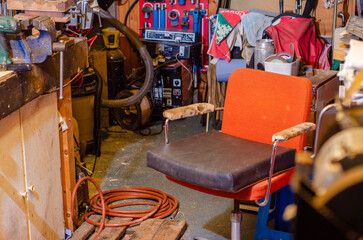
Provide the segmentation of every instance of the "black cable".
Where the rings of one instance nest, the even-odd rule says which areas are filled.
[[[317,0],[307,0],[304,10],[303,15],[305,17],[310,17],[310,14],[313,8],[315,8],[316,4],[317,4]]]
[[[126,27],[127,23],[127,19],[130,13],[134,7],[139,1],[140,0],[135,0],[128,9],[124,19],[124,24]]]

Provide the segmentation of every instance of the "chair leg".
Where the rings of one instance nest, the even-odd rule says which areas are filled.
[[[269,217],[269,212],[271,199],[270,195],[270,199],[267,205],[263,207],[259,207],[258,215],[257,220],[255,234],[254,240],[258,240],[270,239],[275,240],[292,240],[292,234],[285,232],[274,230],[268,228],[267,224]]]
[[[241,240],[241,229],[242,215],[242,211],[240,210],[239,203],[241,203],[237,200],[234,200],[234,209],[231,214],[231,240]]]
[[[276,214],[274,223],[274,227],[276,230],[283,231],[285,232],[289,230],[291,226],[291,221],[285,221],[283,218],[283,213],[286,207],[290,204],[294,203],[294,195],[291,191],[289,186],[285,186],[277,191],[276,194],[276,204],[275,210],[276,208]]]

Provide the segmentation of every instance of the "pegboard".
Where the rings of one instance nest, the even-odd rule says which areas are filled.
[[[198,1],[195,0],[192,5],[191,0],[184,0],[184,6],[179,4],[183,2],[183,0],[139,0],[140,32],[140,37],[143,37],[142,33],[143,33],[142,29],[144,29],[145,25],[149,28],[155,28],[153,23],[154,19],[153,8],[155,4],[157,5],[159,10],[158,13],[158,29],[162,25],[161,21],[163,21],[165,27],[171,29],[176,29],[182,30],[182,18],[184,14],[184,10],[187,10],[188,22],[188,30],[193,30],[193,15],[188,15],[188,11],[189,11],[197,8],[196,2]],[[202,61],[203,65],[208,65],[208,55],[207,57],[208,43],[208,0],[199,0],[199,7],[201,10],[206,9],[206,13],[203,18],[202,16],[200,29],[201,35],[200,40],[203,44],[203,57]],[[172,23],[169,17],[169,14],[171,11],[175,13],[176,12],[179,14],[177,22],[175,19]],[[160,13],[161,5],[165,6],[165,21],[160,17]],[[145,18],[144,11],[146,6],[150,6],[151,11],[149,15],[149,18]]]

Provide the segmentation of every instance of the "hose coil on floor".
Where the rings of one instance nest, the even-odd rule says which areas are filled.
[[[102,192],[96,182],[92,179],[88,177],[84,177],[77,182],[72,194],[71,213],[74,224],[78,226],[84,221],[79,222],[74,215],[74,202],[77,190],[79,186],[83,181],[88,180],[94,184],[99,193],[90,199],[90,207],[92,211],[85,214],[85,220],[93,225],[100,226],[101,230],[103,226],[108,227],[112,227],[127,226],[141,222],[149,218],[155,218],[160,219],[169,216],[177,210],[178,206],[178,202],[176,198],[157,189],[142,187],[132,187],[109,190]],[[102,215],[102,221],[104,218],[103,213],[108,217],[116,217],[133,218],[133,221],[121,223],[104,223],[104,221],[99,222],[95,222],[89,219],[89,216],[96,213]],[[136,205],[149,205],[155,207],[144,210],[121,210],[115,209],[130,206],[134,206]],[[143,199],[136,201],[127,201],[130,199]],[[113,204],[120,201],[124,201],[124,202]],[[150,200],[152,201],[145,201]]]

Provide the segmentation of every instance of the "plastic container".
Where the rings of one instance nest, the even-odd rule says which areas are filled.
[[[264,61],[265,69],[265,71],[270,72],[281,74],[285,75],[296,76],[299,74],[300,64],[300,59],[298,59],[294,62],[290,63],[272,62],[268,62]]]

